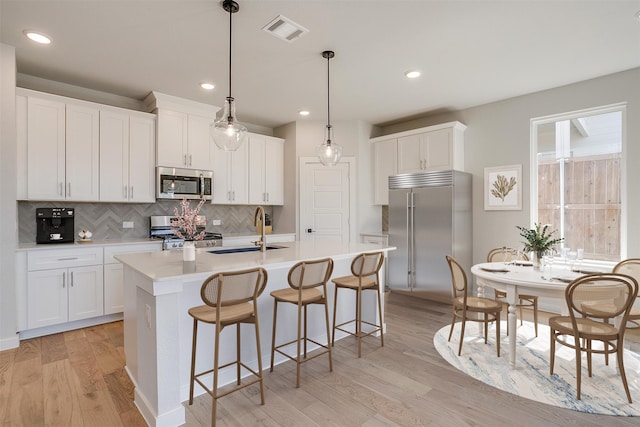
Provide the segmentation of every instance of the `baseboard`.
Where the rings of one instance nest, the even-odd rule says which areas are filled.
[[[17,335],[14,337],[8,338],[0,340],[0,351],[8,350],[11,349],[19,347],[20,340],[18,336]]]
[[[123,312],[109,315],[91,318],[49,326],[38,328],[21,331],[19,333],[19,340],[28,339],[77,329],[118,321],[123,319]]]

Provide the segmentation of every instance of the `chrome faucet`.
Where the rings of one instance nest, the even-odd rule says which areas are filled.
[[[261,252],[266,252],[266,243],[265,232],[266,228],[265,223],[265,212],[263,206],[257,206],[254,216],[254,226],[258,226],[258,220],[262,221],[261,222],[261,237],[259,241],[252,242],[256,245],[260,247]]]

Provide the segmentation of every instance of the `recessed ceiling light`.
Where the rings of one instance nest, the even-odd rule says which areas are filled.
[[[414,70],[410,70],[406,72],[405,71],[405,76],[410,79],[414,79],[420,76],[421,75],[420,71]]]
[[[307,116],[310,115],[310,112],[306,110],[301,110],[300,112],[299,110],[299,115],[303,116]]]
[[[31,40],[37,43],[42,44],[50,44],[52,40],[51,37],[50,37],[43,33],[32,30],[25,30],[24,29],[23,34]]]
[[[204,82],[200,84],[201,88],[202,88],[206,90],[213,90],[215,87],[216,86],[212,83],[208,82]]]

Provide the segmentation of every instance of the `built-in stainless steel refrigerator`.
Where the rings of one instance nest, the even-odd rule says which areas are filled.
[[[395,175],[389,177],[389,243],[398,249],[389,252],[388,263],[388,284],[391,289],[409,291],[425,298],[446,302],[450,302],[452,296],[450,271],[445,256],[450,254],[465,268],[469,279],[472,249],[472,195],[471,174],[458,171],[448,170],[427,173]]]

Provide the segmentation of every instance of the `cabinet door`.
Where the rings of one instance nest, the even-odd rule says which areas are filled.
[[[27,101],[27,195],[30,200],[65,200],[65,103],[29,97]]]
[[[138,202],[155,203],[155,164],[154,157],[156,144],[155,127],[155,120],[151,117],[146,117],[130,116],[129,156],[129,201]]]
[[[67,269],[52,269],[39,271],[29,272],[27,278],[27,327],[30,329],[67,322],[68,304],[67,296],[68,276]]]
[[[104,315],[119,313],[124,311],[124,292],[123,269],[122,263],[104,265]]]
[[[419,134],[417,135],[413,135],[397,138],[397,152],[398,174],[422,172],[424,163],[423,155],[421,151],[421,138]]]
[[[423,137],[422,147],[425,159],[425,170],[429,171],[448,170],[453,168],[453,151],[452,128],[425,133]]]
[[[213,183],[213,190],[212,203],[219,204],[229,204],[231,201],[231,196],[229,179],[230,171],[230,153],[212,146],[212,148]]]
[[[396,174],[397,141],[395,138],[390,140],[375,142],[372,147],[373,153],[373,160],[374,190],[374,204],[379,205],[389,205],[388,181],[388,177]]]
[[[69,321],[73,321],[88,318],[100,316],[104,314],[103,265],[98,266],[77,267],[68,269],[69,278],[68,293],[68,299]]]
[[[249,140],[248,170],[249,180],[248,184],[249,194],[249,204],[259,205],[267,202],[265,183],[266,178],[265,173],[265,163],[266,165],[265,154],[266,138],[256,135],[250,135]]]
[[[234,204],[248,204],[248,147],[249,145],[246,140],[236,151],[230,152],[230,169],[231,173],[229,179],[232,198],[231,203]]]
[[[157,151],[157,166],[176,167],[182,168],[187,166],[186,160],[187,152],[188,122],[188,118],[187,114],[166,110],[158,110],[157,119],[157,140],[158,144]]]
[[[188,115],[188,141],[187,168],[206,170],[212,170],[210,160],[212,147],[209,136],[209,126],[212,120],[208,118],[194,115]]]
[[[106,201],[117,202],[128,201],[129,195],[129,115],[110,111],[100,111],[100,201]]]
[[[68,104],[66,104],[66,199],[81,201],[99,201],[99,179],[100,143],[99,139],[100,121],[100,114],[97,108]]]
[[[271,139],[267,139],[265,149],[265,175],[264,173],[266,200],[266,204],[271,205],[283,205],[284,203],[284,142],[280,140]]]

